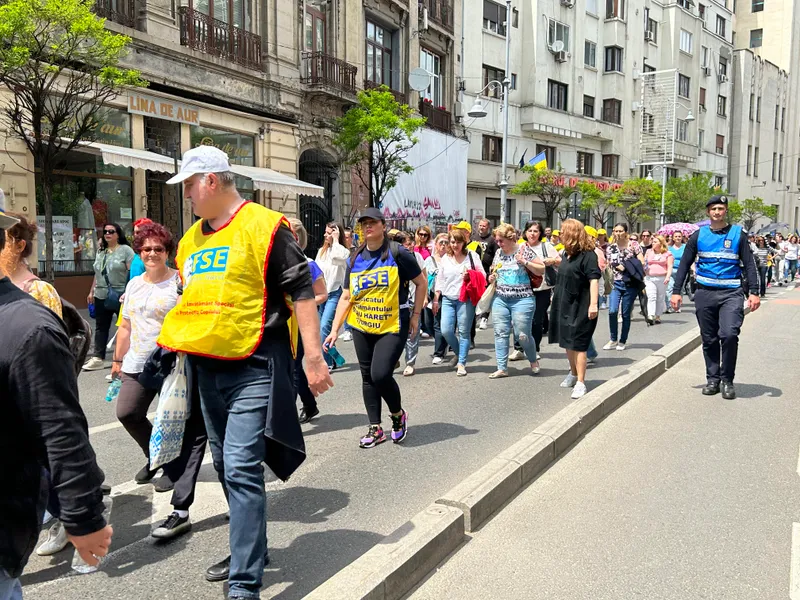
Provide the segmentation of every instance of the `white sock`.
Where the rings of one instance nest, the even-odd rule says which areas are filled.
[[[180,518],[186,518],[190,515],[188,510],[180,510],[174,509],[173,512],[177,514]]]

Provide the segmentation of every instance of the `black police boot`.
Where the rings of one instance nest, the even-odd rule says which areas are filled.
[[[709,396],[718,394],[720,391],[720,386],[719,382],[708,382],[706,386],[702,390],[702,394]]]
[[[736,398],[736,394],[734,386],[732,382],[723,381],[721,385],[722,391],[722,397],[727,400],[731,400]]]

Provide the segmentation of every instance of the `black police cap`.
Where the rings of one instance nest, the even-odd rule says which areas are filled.
[[[729,200],[726,195],[716,195],[712,197],[707,203],[705,208],[708,208],[714,205],[720,205],[728,206]]]

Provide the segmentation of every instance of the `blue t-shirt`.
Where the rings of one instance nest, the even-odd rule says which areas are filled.
[[[680,265],[680,263],[686,247],[686,244],[682,244],[680,248],[677,248],[673,246],[669,246],[668,248],[674,258],[673,272],[676,273]]]
[[[322,271],[315,261],[309,258],[308,262],[311,273],[312,279],[312,283],[316,282],[323,275]]]
[[[130,279],[131,279],[144,273],[145,271],[145,267],[141,258],[139,254],[135,254],[132,260],[130,268]]]

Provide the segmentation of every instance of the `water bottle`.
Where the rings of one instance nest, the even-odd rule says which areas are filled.
[[[120,391],[121,385],[121,379],[116,377],[115,377],[110,384],[105,398],[106,402],[112,402],[117,399]]]
[[[71,567],[75,572],[83,574],[93,573],[98,570],[100,563],[96,566],[92,566],[85,562],[76,549],[73,558]],[[110,522],[110,517],[113,501],[110,496],[103,496],[103,502],[104,506],[103,517],[108,525]]]
[[[342,367],[346,362],[345,358],[336,350],[335,345],[328,348],[328,353],[334,361],[337,367]]]

